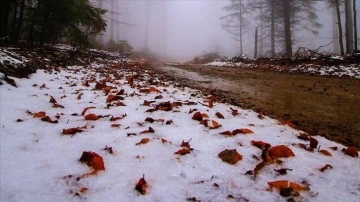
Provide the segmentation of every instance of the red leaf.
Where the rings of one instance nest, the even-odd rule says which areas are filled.
[[[305,140],[306,141],[310,141],[310,136],[308,134],[304,133],[300,133],[300,135],[296,137],[299,139]]]
[[[320,150],[319,152],[327,156],[332,156],[332,155],[329,151],[325,150]]]
[[[190,138],[190,140],[186,142],[183,140],[180,146],[183,147],[185,147],[189,149],[191,148],[189,143],[191,140]]]
[[[222,126],[219,124],[219,123],[214,120],[211,121],[212,125],[210,128],[211,129],[216,129]]]
[[[312,150],[317,148],[318,142],[316,139],[310,136],[310,149]]]
[[[226,131],[219,133],[222,135],[230,136],[233,136],[232,132],[230,131]]]
[[[215,116],[216,115],[219,119],[224,119],[224,117],[220,112],[216,112]]]
[[[86,121],[87,120],[91,120],[94,121],[99,119],[100,118],[96,115],[92,113],[90,114],[89,114],[84,117]]]
[[[136,145],[145,144],[149,142],[151,140],[148,138],[145,138],[141,139],[141,141],[137,143],[136,144]]]
[[[101,156],[94,152],[88,151],[84,151],[80,159],[79,160],[80,162],[87,163],[88,166],[92,168],[96,171],[101,170],[105,170],[103,159]]]
[[[291,149],[284,145],[277,145],[279,146],[270,147],[268,151],[267,152],[266,161],[270,163],[279,158],[286,158],[290,157],[295,156],[295,155]]]
[[[229,163],[230,164],[235,164],[239,161],[242,160],[242,155],[239,154],[236,150],[237,149],[229,149],[231,150],[226,149],[225,150],[219,153],[218,156],[220,158],[225,162]]]
[[[310,190],[309,187],[293,182],[291,182],[287,180],[280,180],[278,181],[268,182],[268,183],[271,191],[274,187],[275,188],[279,190],[280,190],[284,188],[290,188],[294,191],[306,191]]]
[[[83,132],[84,131],[78,128],[69,128],[67,129],[63,129],[63,130],[62,134],[67,135],[73,135],[79,132]]]
[[[153,128],[151,127],[148,128],[150,129],[142,131],[140,134],[153,133],[155,132]]]
[[[256,141],[252,140],[251,143],[254,147],[255,146],[260,149],[270,148],[271,146],[270,144],[262,141]]]
[[[83,117],[87,111],[87,110],[92,109],[97,107],[87,107],[85,108],[84,108],[81,114]]]
[[[342,149],[343,152],[347,155],[354,157],[359,157],[359,155],[356,147],[349,147],[346,149]]]
[[[46,116],[46,112],[42,111],[35,113],[33,115],[34,118],[40,118]]]
[[[185,155],[190,153],[190,149],[188,148],[183,148],[181,149],[174,153],[174,154]]]
[[[319,171],[323,172],[329,168],[333,169],[331,168],[333,168],[330,164],[326,164],[325,166],[319,169]]]
[[[201,112],[197,112],[193,115],[192,119],[194,120],[201,121],[203,120],[203,114],[202,116]]]
[[[121,124],[111,124],[111,127],[117,128],[121,126]]]
[[[233,135],[240,134],[238,133],[244,134],[248,134],[253,133],[253,131],[249,129],[245,128],[240,128],[242,129],[236,129],[232,131]]]
[[[144,174],[143,176],[137,183],[135,187],[136,190],[139,191],[140,194],[145,195],[147,192],[147,183],[144,177]]]
[[[53,120],[55,121],[51,120],[52,119],[48,116],[44,116],[46,117],[42,117],[41,120],[46,122],[53,123],[58,123],[58,120]]]

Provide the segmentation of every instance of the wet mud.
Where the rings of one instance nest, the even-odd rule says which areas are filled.
[[[219,96],[221,101],[236,105],[246,109],[251,109],[277,119],[291,121],[297,128],[306,132],[312,135],[320,135],[343,144],[360,148],[360,80],[346,77],[341,78],[306,74],[292,73],[284,73],[252,69],[245,69],[233,67],[219,67],[195,65],[157,66],[153,68],[172,78],[181,85],[201,90],[207,93]]]

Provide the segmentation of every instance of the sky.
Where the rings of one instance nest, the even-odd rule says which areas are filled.
[[[227,14],[222,8],[229,4],[229,0],[125,0],[115,1],[115,4],[111,5],[110,0],[104,0],[103,6],[109,11],[106,15],[108,27],[110,27],[111,18],[123,23],[114,23],[118,26],[114,29],[113,39],[118,40],[127,40],[135,51],[142,51],[146,49],[154,53],[161,58],[167,60],[184,62],[192,59],[207,52],[218,52],[224,56],[235,56],[239,51],[238,42],[232,39],[229,33],[222,29],[220,17]],[[319,22],[323,24],[323,28],[319,30],[319,35],[315,36],[304,30],[298,34],[300,42],[297,46],[304,46],[312,49],[316,49],[320,46],[328,44],[334,41],[332,33],[332,20],[331,11],[323,5],[318,4],[317,13],[319,17]],[[251,57],[253,56],[254,42],[254,37],[250,30],[244,38],[244,52]],[[110,29],[108,29],[103,38],[108,39],[110,35]],[[332,51],[332,45],[321,49],[324,51]]]

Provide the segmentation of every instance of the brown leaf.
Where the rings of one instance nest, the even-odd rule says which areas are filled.
[[[174,153],[174,154],[185,155],[190,153],[190,149],[188,148],[183,148],[179,150]]]
[[[52,107],[55,108],[66,108],[64,106],[57,103],[54,103]]]
[[[94,169],[96,171],[101,170],[105,170],[103,159],[101,156],[94,152],[88,151],[84,151],[80,159],[79,160],[80,162],[85,163],[90,167]]]
[[[253,174],[254,174],[254,178],[255,180],[258,175],[261,169],[265,167],[266,163],[267,162],[263,161],[259,163],[259,165],[258,163],[254,169]]]
[[[87,107],[85,108],[84,108],[81,114],[83,117],[87,111],[87,110],[92,109],[97,107]]]
[[[220,119],[224,119],[224,117],[220,112],[216,112],[215,115]]]
[[[189,143],[191,140],[192,139],[188,140],[186,143],[183,139],[181,145],[179,146],[184,147],[185,147],[189,149],[191,148],[190,144]]]
[[[242,160],[242,155],[239,154],[236,150],[237,149],[225,149],[225,150],[219,153],[218,156],[220,158],[225,162],[229,163],[230,164],[235,164],[239,161]]]
[[[310,136],[310,149],[313,150],[317,148],[318,142],[316,139]]]
[[[332,156],[332,155],[329,151],[325,150],[320,150],[319,152],[327,156]]]
[[[147,183],[144,177],[144,174],[143,176],[137,183],[135,187],[136,190],[139,191],[140,194],[145,195],[147,192]]]
[[[56,104],[57,102],[53,96],[51,96],[49,102],[50,103]]]
[[[209,108],[213,108],[213,100],[210,99],[209,102],[208,108],[209,106]]]
[[[296,137],[299,139],[305,140],[306,141],[310,141],[310,136],[308,134],[304,133],[300,133],[300,135]]]
[[[197,112],[193,115],[192,119],[194,120],[201,121],[203,120],[203,116],[202,116],[201,112]]]
[[[295,155],[291,149],[284,145],[277,145],[279,146],[270,147],[268,151],[267,152],[267,156],[266,161],[268,162],[272,162],[277,159],[280,158],[286,158],[290,157],[295,156]]]
[[[352,147],[349,147],[345,149],[345,148],[341,150],[345,153],[345,154],[353,157],[359,157],[359,155],[356,147],[350,146]]]
[[[148,128],[150,129],[142,131],[140,134],[153,133],[156,131],[151,127]]]
[[[63,130],[62,134],[65,135],[73,135],[79,132],[83,132],[84,131],[78,128],[69,128],[67,129],[63,129]]]
[[[48,116],[44,116],[46,117],[42,117],[41,120],[46,122],[53,123],[58,123],[58,120],[54,120],[54,121]]]
[[[85,116],[84,115],[85,120],[90,120],[95,121],[99,119],[100,118],[96,115],[92,113],[90,114],[89,114]]]
[[[111,127],[117,128],[121,126],[121,124],[111,124]]]
[[[294,191],[309,191],[310,189],[310,188],[304,185],[293,182],[286,180],[280,180],[278,181],[267,182],[270,188],[271,191],[274,187],[275,188],[279,190],[280,190],[284,188],[290,188]]]
[[[323,172],[328,169],[331,168],[332,169],[333,168],[330,164],[326,164],[325,166],[319,169],[319,171]]]
[[[46,116],[46,112],[42,111],[38,112],[37,112],[33,114],[33,117],[36,118],[40,118]]]
[[[255,146],[260,149],[270,148],[271,146],[270,144],[262,141],[256,141],[252,140],[251,143],[254,147]]]
[[[110,96],[109,94],[106,100],[107,103],[114,101],[120,100],[124,100],[124,98],[122,96],[110,94]]]
[[[230,136],[233,136],[232,132],[230,131],[226,131],[219,133],[222,135]]]
[[[249,134],[253,133],[253,131],[249,129],[245,128],[240,128],[242,129],[236,129],[232,131],[233,135],[240,134],[238,133],[245,134]]]
[[[136,145],[145,144],[149,142],[151,140],[148,138],[142,138],[140,142],[139,140],[138,144],[137,142]]]
[[[231,114],[234,116],[238,115],[238,113],[239,115],[238,110],[232,109],[230,106],[230,108],[232,112]]]
[[[214,120],[211,121],[212,125],[210,128],[211,129],[216,129],[222,126],[219,124],[219,123]]]

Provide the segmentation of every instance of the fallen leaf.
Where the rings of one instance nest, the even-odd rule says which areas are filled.
[[[85,120],[90,120],[95,121],[99,119],[100,118],[96,115],[92,113],[90,114],[89,114],[85,116],[84,115]]]
[[[318,142],[316,139],[310,136],[310,150],[313,150],[317,148]]]
[[[341,150],[345,153],[345,154],[353,157],[359,157],[359,155],[356,147],[350,146],[352,147],[349,147],[345,149],[345,148]]]
[[[64,106],[57,103],[54,103],[52,107],[55,108],[66,108]]]
[[[63,129],[63,130],[62,134],[65,135],[73,135],[80,132],[82,132],[84,131],[78,128],[69,128],[67,129]]]
[[[209,102],[208,106],[209,108],[213,108],[213,100],[210,99]]]
[[[270,148],[271,146],[270,144],[262,141],[256,141],[252,140],[251,143],[254,147],[255,146],[260,149]]]
[[[148,138],[142,138],[140,142],[136,143],[136,145],[145,144],[149,142],[151,140]]]
[[[139,191],[140,194],[145,195],[147,192],[147,183],[144,177],[145,177],[144,174],[143,176],[137,183],[135,187],[136,190]]]
[[[265,167],[266,163],[267,162],[263,161],[259,163],[259,165],[258,163],[254,169],[253,174],[254,174],[254,178],[255,180],[258,175],[261,169]]]
[[[54,121],[48,116],[44,116],[46,117],[42,117],[41,120],[46,122],[53,123],[58,123],[58,120],[54,120]]]
[[[236,129],[232,131],[233,135],[240,134],[238,133],[245,134],[249,134],[253,133],[253,131],[249,129],[245,128],[240,128],[242,129]]]
[[[304,133],[300,133],[300,135],[296,137],[299,139],[305,140],[306,141],[310,141],[310,136],[308,134]]]
[[[233,112],[231,114],[234,116],[238,115],[238,113],[239,115],[238,110],[232,109],[230,106],[230,110]]]
[[[33,115],[34,118],[40,118],[46,116],[46,112],[42,111],[35,113]]]
[[[332,169],[333,168],[330,164],[326,164],[325,166],[319,169],[319,171],[323,172],[328,169],[331,168]]]
[[[80,162],[85,163],[90,167],[97,171],[100,170],[105,170],[103,159],[101,156],[94,152],[88,151],[84,151],[82,154],[82,155],[79,160]]]
[[[104,150],[111,154],[113,154],[114,153],[112,149],[112,147],[109,147],[106,145],[107,146],[103,149],[101,150]]]
[[[87,111],[87,110],[92,109],[97,107],[87,107],[85,108],[84,108],[81,114],[83,117]]]
[[[287,173],[287,171],[292,171],[292,169],[284,168],[280,168],[282,169],[274,169],[275,171],[282,175],[288,174]]]
[[[186,143],[183,139],[181,145],[179,146],[184,147],[185,147],[189,149],[191,148],[190,144],[189,143],[191,140],[192,139],[188,140]]]
[[[226,131],[219,133],[222,135],[230,136],[233,136],[233,133],[230,131]]]
[[[239,154],[236,150],[237,149],[225,149],[225,150],[219,153],[218,156],[220,158],[225,162],[229,163],[230,164],[235,164],[239,161],[242,160],[242,155]]]
[[[293,191],[309,191],[310,189],[310,188],[304,185],[293,182],[286,180],[280,180],[278,181],[267,182],[270,188],[271,191],[274,187],[275,188],[279,190],[280,190],[284,188],[292,188]]]
[[[329,151],[325,150],[320,150],[319,152],[327,156],[332,156],[332,155]]]
[[[111,127],[117,128],[121,126],[121,124],[111,124]]]
[[[114,101],[120,100],[124,100],[124,98],[122,96],[110,94],[110,96],[109,94],[106,100],[107,103]]]
[[[270,147],[267,152],[265,158],[267,162],[271,162],[270,163],[279,158],[286,158],[290,157],[295,156],[295,155],[291,149],[284,145],[277,145],[279,146]]]
[[[150,129],[142,131],[140,134],[153,133],[156,131],[151,127],[148,128]]]
[[[51,95],[49,102],[50,103],[56,104],[57,103],[56,99],[52,96]]]
[[[201,112],[197,112],[193,115],[192,119],[194,120],[201,121],[203,120],[203,114],[202,116]]]
[[[190,153],[190,149],[188,148],[183,148],[179,150],[174,153],[174,154],[185,155]]]
[[[210,128],[211,129],[216,129],[222,126],[219,124],[219,123],[214,120],[211,121],[212,125]]]
[[[220,112],[216,112],[215,115],[220,119],[224,119],[224,117]]]

